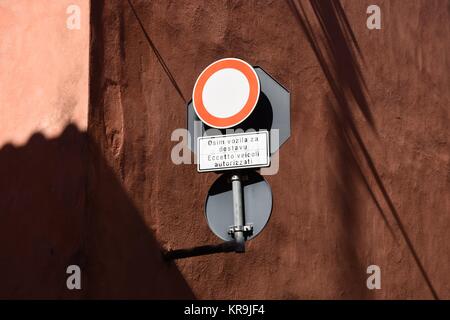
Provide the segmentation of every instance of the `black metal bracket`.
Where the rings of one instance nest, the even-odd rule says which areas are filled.
[[[243,232],[245,238],[252,235],[253,233],[253,226],[252,224],[248,224],[244,226],[230,226],[228,232],[228,234],[232,236],[234,239],[234,234],[237,232]]]

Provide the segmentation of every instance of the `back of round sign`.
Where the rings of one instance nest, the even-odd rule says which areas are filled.
[[[252,234],[247,237],[247,240],[252,239],[262,231],[270,218],[272,210],[272,193],[269,185],[262,176],[255,171],[251,170],[242,172],[242,183],[245,221],[245,225],[252,225],[253,229]],[[220,176],[211,187],[206,200],[205,213],[209,227],[218,237],[226,241],[230,241],[234,239],[228,232],[229,228],[234,225],[233,214],[233,196],[231,180],[232,173],[227,173]]]

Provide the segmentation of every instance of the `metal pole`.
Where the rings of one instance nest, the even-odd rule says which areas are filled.
[[[244,212],[242,196],[242,191],[241,178],[238,174],[234,174],[231,178],[232,184],[233,200],[234,222],[235,228],[237,228],[234,233],[234,238],[236,242],[236,252],[245,252],[244,221]]]

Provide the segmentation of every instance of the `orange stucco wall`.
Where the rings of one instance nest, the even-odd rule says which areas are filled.
[[[85,131],[87,126],[88,104],[89,36],[89,0],[1,0],[0,6],[0,298],[54,298],[79,296],[80,292],[69,292],[65,284],[67,266],[78,261],[82,238],[85,206],[86,162]],[[80,10],[80,27],[72,30],[66,24],[73,14],[70,5],[76,5]],[[71,27],[75,21],[69,21]]]
[[[0,1],[0,32],[1,36],[0,51],[0,145],[10,142],[23,145],[33,132],[40,132],[50,137],[58,136],[68,122],[76,123],[82,131],[87,125],[89,29],[89,0],[68,1],[40,0],[35,1],[21,0]],[[69,29],[67,23],[72,26],[70,5],[77,5],[80,9],[80,29]]]

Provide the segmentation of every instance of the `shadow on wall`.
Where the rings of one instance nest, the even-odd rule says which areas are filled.
[[[120,183],[93,143],[88,143],[87,134],[78,130],[76,126],[70,124],[58,138],[47,139],[40,133],[34,134],[25,146],[17,147],[6,145],[0,149],[0,298],[15,299],[38,298],[194,298],[193,294],[174,263],[163,262],[158,243],[123,189]],[[66,286],[66,267],[72,264],[80,265],[82,272],[82,290],[68,290]]]
[[[319,62],[339,105],[339,110],[346,121],[353,122],[353,116],[351,108],[352,103],[355,102],[358,108],[363,115],[370,127],[375,130],[375,125],[368,101],[366,84],[357,58],[363,59],[358,43],[350,25],[344,10],[339,0],[332,0],[328,1],[314,0],[309,1],[315,18],[320,26],[320,32],[315,32],[309,16],[308,12],[301,2],[294,0],[287,0],[301,28],[305,34]]]
[[[368,94],[363,75],[358,61],[363,59],[359,46],[340,1],[336,0],[309,0],[310,9],[303,5],[307,1],[287,0],[292,12],[315,54],[332,91],[335,102],[328,99],[327,103],[336,127],[338,143],[334,157],[341,169],[335,183],[331,188],[336,196],[335,200],[338,205],[342,223],[350,235],[343,235],[344,249],[346,253],[349,269],[354,269],[359,263],[353,244],[360,235],[355,231],[358,214],[357,188],[360,184],[366,189],[377,208],[391,235],[396,239],[396,233],[390,224],[386,214],[375,194],[376,189],[380,192],[381,196],[398,228],[398,232],[404,240],[433,298],[439,298],[424,267],[402,223],[399,215],[380,177],[370,154],[357,128],[355,121],[355,111],[359,110],[371,129],[376,135],[376,128],[367,98]],[[368,177],[372,177],[375,182],[375,189],[370,186]],[[362,298],[363,287],[354,289]],[[317,22],[317,28],[312,21]]]
[[[310,7],[309,11],[301,2],[290,0],[288,3],[315,54],[333,93],[334,99],[327,97],[327,105],[331,115],[334,134],[331,138],[332,147],[329,156],[338,169],[330,179],[329,191],[333,198],[336,212],[339,214],[340,230],[338,250],[343,258],[339,261],[342,265],[341,271],[342,287],[348,290],[341,294],[350,297],[364,299],[368,298],[365,282],[365,261],[361,261],[355,245],[363,236],[363,232],[360,228],[361,218],[358,213],[364,205],[360,200],[359,190],[361,186],[369,193],[387,227],[394,237],[393,231],[363,172],[362,168],[354,151],[354,143],[352,139],[355,135],[360,138],[354,120],[352,106],[356,105],[371,129],[375,129],[374,123],[367,97],[367,92],[362,72],[358,62],[358,56],[362,59],[358,44],[340,2],[335,0],[327,1],[309,0]],[[358,140],[363,148],[365,148],[362,140]],[[348,279],[355,279],[349,283]]]

